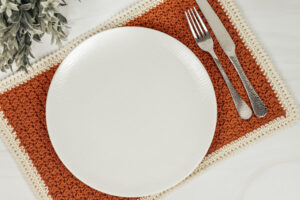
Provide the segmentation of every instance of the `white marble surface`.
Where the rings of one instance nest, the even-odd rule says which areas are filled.
[[[300,123],[295,125],[278,132],[272,136],[264,139],[244,150],[210,168],[204,173],[198,176],[186,184],[164,197],[165,200],[197,200],[201,198],[208,200],[217,200],[221,199],[230,200],[263,200],[267,199],[278,200],[286,199],[289,200],[300,200]],[[296,99],[300,99],[300,64],[299,60],[300,50],[300,0],[254,0],[250,1],[240,0],[236,0],[242,12],[247,19],[250,25],[270,55],[282,76],[286,81]],[[70,39],[84,32],[107,19],[136,0],[85,0],[80,3],[76,1],[69,1],[70,4],[63,11],[69,19],[71,30]],[[30,200],[35,199],[29,187],[20,172],[15,162],[2,142],[0,140],[0,199],[7,200]],[[46,54],[57,47],[53,46],[49,48],[49,39],[45,38],[43,43],[34,46],[34,53],[38,58]],[[4,77],[4,74],[0,74],[0,77]]]

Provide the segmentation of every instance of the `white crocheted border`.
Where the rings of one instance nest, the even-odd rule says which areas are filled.
[[[281,104],[286,111],[286,117],[280,117],[274,120],[254,131],[249,133],[235,141],[234,141],[211,154],[207,156],[192,174],[179,184],[168,190],[158,195],[141,198],[145,200],[157,199],[166,193],[189,180],[203,170],[239,150],[261,138],[266,136],[294,122],[298,117],[298,112],[297,107],[294,101],[269,58],[243,19],[233,0],[218,0],[229,17],[241,37],[266,76],[275,92]],[[163,2],[165,0],[141,0],[98,27],[78,37],[65,46],[42,59],[34,64],[29,70],[28,74],[21,71],[14,74],[0,81],[0,94],[21,84],[56,65],[62,61],[76,46],[88,38],[104,30],[120,26],[144,13]],[[23,147],[19,145],[20,141],[16,138],[16,134],[5,118],[3,112],[0,112],[0,136],[16,160],[38,199],[47,200],[52,199],[48,192],[48,188],[38,173],[28,155]]]

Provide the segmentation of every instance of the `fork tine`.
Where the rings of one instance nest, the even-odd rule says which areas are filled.
[[[185,10],[185,15],[188,22],[188,24],[194,38],[197,39],[198,38],[191,23],[187,13]]]
[[[194,10],[198,19],[200,22],[204,30],[205,34],[208,34],[209,33],[206,26],[203,21],[195,7],[194,6]]]
[[[201,34],[200,37],[204,36],[205,34],[200,24],[199,25],[199,20],[197,20],[197,17],[196,17],[194,12],[193,9],[190,9],[194,20],[195,20],[197,27],[196,27],[199,31],[200,29]]]
[[[201,35],[198,30],[193,17],[192,16],[189,9],[188,11],[187,11],[187,12],[191,21],[194,28],[194,32],[195,31],[197,35],[196,39],[197,38],[201,37]]]

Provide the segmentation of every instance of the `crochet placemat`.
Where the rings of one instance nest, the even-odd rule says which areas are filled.
[[[232,0],[213,0],[209,1],[229,32],[237,46],[237,54],[246,74],[256,90],[267,106],[269,111],[266,117],[262,118],[253,117],[248,120],[241,120],[236,111],[229,92],[213,60],[209,55],[198,48],[189,30],[184,14],[185,10],[197,5],[194,0],[142,0],[100,26],[77,38],[66,46],[35,63],[28,73],[18,72],[0,82],[0,121],[1,137],[19,164],[25,176],[39,199],[52,199],[59,200],[82,199],[112,200],[127,199],[104,194],[89,187],[77,179],[66,169],[57,156],[50,142],[46,126],[45,113],[45,106],[49,85],[54,74],[60,63],[72,49],[86,39],[104,30],[120,26],[140,26],[155,29],[167,33],[185,44],[197,55],[210,75],[216,93],[218,109],[218,115],[216,131],[212,144],[206,157],[199,166],[183,183],[225,157],[253,142],[295,121],[297,117],[297,109],[294,102],[268,57],[249,29]],[[229,77],[243,98],[249,104],[246,94],[236,72],[218,44],[215,49],[219,58]],[[146,197],[142,199],[153,199],[161,197],[163,193],[155,196]],[[216,43],[216,38],[211,34]]]

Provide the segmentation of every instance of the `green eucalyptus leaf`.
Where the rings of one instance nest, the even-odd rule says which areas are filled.
[[[34,20],[31,15],[27,12],[24,12],[24,14],[28,23],[32,25],[31,26],[33,25],[34,21]]]
[[[60,13],[56,13],[55,16],[59,19],[61,23],[66,24],[67,23],[67,19],[62,15]]]
[[[34,40],[38,42],[42,41],[41,40],[40,36],[37,34],[36,33],[33,37],[33,41]]]
[[[30,46],[31,44],[31,38],[29,34],[26,34],[25,37],[25,46]]]
[[[17,41],[18,40],[14,40],[13,44],[16,49],[18,49],[19,45]]]
[[[6,11],[6,15],[9,17],[11,17],[12,13],[12,10],[7,8]]]
[[[8,3],[7,3],[9,8],[12,10],[17,11],[19,10],[17,4],[15,4],[11,2],[10,2]]]
[[[23,4],[20,6],[20,10],[26,10],[26,11],[31,9],[32,8],[32,4],[30,3],[25,3],[27,4]]]

